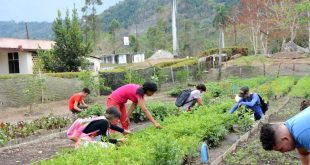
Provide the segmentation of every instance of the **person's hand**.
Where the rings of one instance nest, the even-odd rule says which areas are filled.
[[[122,142],[122,143],[127,141],[127,138],[121,138],[116,140],[118,141],[116,142]]]
[[[159,129],[163,127],[158,123],[155,123],[154,126]]]
[[[124,130],[123,134],[122,132],[123,135],[131,134],[133,133],[129,130]]]
[[[242,105],[243,104],[239,103],[238,107],[239,109]]]
[[[85,104],[85,106],[84,104],[85,108],[89,108],[89,105]]]

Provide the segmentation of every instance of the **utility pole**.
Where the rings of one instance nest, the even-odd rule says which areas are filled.
[[[177,26],[177,4],[176,0],[172,0],[172,29],[173,45],[173,54],[174,56],[178,56],[179,47],[178,44]]]
[[[27,22],[25,22],[26,35],[28,40],[29,40],[29,35]]]

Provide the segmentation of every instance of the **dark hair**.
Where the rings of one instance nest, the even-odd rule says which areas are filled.
[[[153,82],[146,82],[142,85],[142,90],[143,88],[144,92],[148,91],[155,92],[157,91],[157,85]]]
[[[276,134],[272,124],[264,124],[261,129],[260,134],[260,142],[262,143],[262,147],[266,150],[273,150],[273,148],[276,144]]]
[[[111,107],[106,110],[106,113],[107,117],[106,115],[107,118],[111,117],[115,118],[120,119],[121,114],[120,113],[120,112],[117,108],[113,106],[114,107]]]
[[[206,90],[206,86],[203,84],[198,84],[196,87],[197,90],[201,90],[205,92]]]
[[[240,88],[240,91],[239,96],[242,97],[247,93],[249,92],[249,87],[248,86],[244,86]]]
[[[84,88],[83,87],[82,92],[89,94],[90,94],[90,90],[88,88]]]
[[[301,102],[300,111],[301,111],[309,107],[310,105],[310,100],[304,100]]]

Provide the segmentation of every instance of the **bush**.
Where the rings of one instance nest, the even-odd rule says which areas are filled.
[[[310,98],[310,82],[309,84],[310,80],[310,77],[302,77],[302,79],[301,77],[295,86],[293,86],[292,91],[288,94],[291,96],[295,97]]]
[[[187,70],[183,69],[178,71],[177,71],[175,75],[176,76],[176,80],[181,83],[185,83],[188,79],[189,76]]]
[[[179,86],[175,86],[171,88],[168,92],[170,96],[175,97],[179,96],[182,92],[183,90],[183,88]]]
[[[78,115],[79,118],[86,118],[92,116],[99,116],[103,115],[104,111],[104,107],[102,105],[98,104],[95,104],[90,107],[86,109],[80,113]]]
[[[248,55],[248,48],[242,47],[225,47],[227,48],[223,48],[222,52],[225,54],[227,54],[228,58],[229,58],[234,55],[239,54],[243,55],[244,56]],[[214,54],[218,54],[218,48],[211,48],[213,49],[209,49],[201,53],[200,57],[203,57],[208,56]]]
[[[79,72],[64,72],[60,73],[45,73],[45,75],[55,77],[61,78],[65,78],[70,79],[77,78],[83,73]]]
[[[130,70],[130,69],[126,72],[125,77],[124,83],[125,81],[125,83],[136,84],[140,84],[140,85],[144,83],[145,82],[144,78],[140,75],[138,71],[134,70]]]
[[[166,117],[175,114],[177,111],[176,107],[172,104],[170,104],[159,102],[148,103],[147,106],[148,110],[150,111],[155,120],[159,120],[163,121],[165,118]],[[148,120],[147,118],[141,110],[141,108],[139,107],[137,107],[133,114],[133,118],[135,122],[144,121]]]

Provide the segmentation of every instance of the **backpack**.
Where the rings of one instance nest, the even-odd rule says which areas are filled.
[[[186,101],[189,97],[192,91],[191,89],[186,89],[188,90],[183,90],[179,96],[177,98],[175,104],[177,107],[180,107],[186,104],[187,103],[193,101],[191,100],[187,102]]]
[[[266,101],[258,94],[257,94],[260,100],[261,106],[263,113],[264,115],[267,110],[268,112],[269,107],[269,103],[268,102],[264,102]]]

